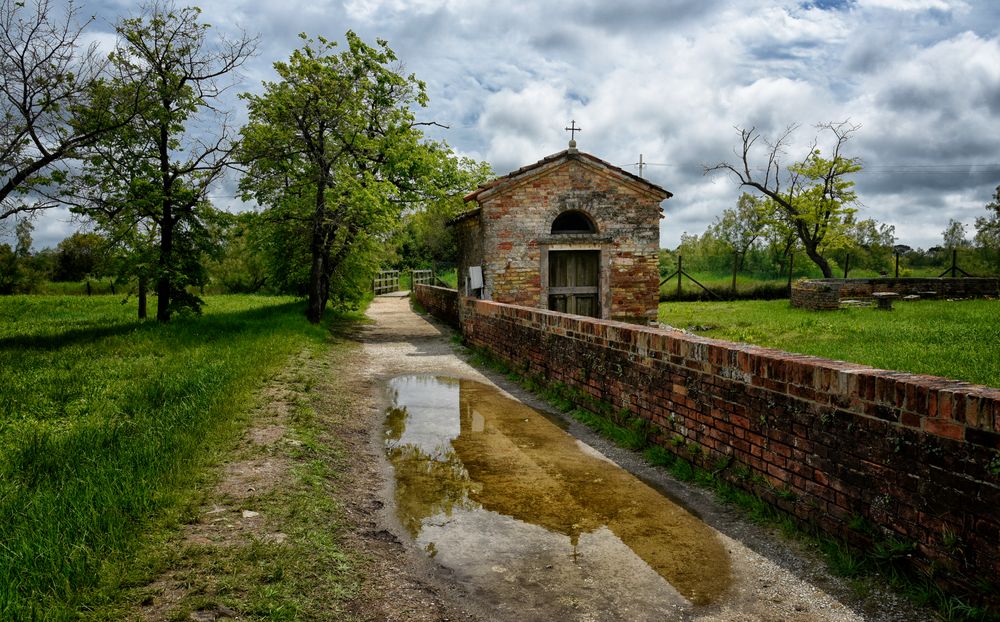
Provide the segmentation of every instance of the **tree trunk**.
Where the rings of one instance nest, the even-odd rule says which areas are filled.
[[[736,288],[737,275],[739,263],[739,253],[735,252],[733,260],[733,266],[731,287],[731,291],[735,294]]]
[[[138,319],[143,320],[147,319],[147,289],[148,287],[147,278],[144,274],[139,277],[138,286]]]
[[[808,257],[820,268],[824,278],[833,278],[832,268],[829,263],[818,251],[818,245],[822,240],[822,236],[818,236],[816,231],[810,232],[805,223],[800,220],[794,220],[795,229]]]
[[[316,324],[320,322],[324,311],[328,292],[328,279],[325,275],[326,271],[325,253],[321,245],[318,246],[315,234],[311,249],[312,255],[312,261],[310,277],[308,306],[306,315],[309,322]]]
[[[161,229],[161,241],[158,262],[158,273],[156,281],[157,305],[157,321],[165,323],[170,322],[170,311],[171,289],[170,270],[172,259],[173,224],[169,205],[165,205]]]
[[[309,297],[306,315],[309,322],[317,325],[322,319],[329,293],[329,276],[328,267],[330,244],[329,240],[331,227],[326,221],[328,216],[326,208],[326,185],[322,179],[317,184],[315,200],[315,209],[313,217],[313,228],[310,249],[312,261],[311,266],[309,288]]]
[[[805,249],[808,257],[819,267],[823,275],[823,278],[833,278],[832,273],[832,269],[829,263],[817,250],[815,245],[806,245]]]
[[[156,287],[157,295],[157,322],[166,323],[170,321],[172,249],[174,221],[172,211],[172,182],[170,176],[169,136],[170,132],[169,123],[161,120],[159,126],[159,134],[157,144],[159,154],[161,193],[159,198],[161,210],[160,231],[161,242],[159,251]],[[172,111],[171,100],[167,97],[161,94],[163,111]]]

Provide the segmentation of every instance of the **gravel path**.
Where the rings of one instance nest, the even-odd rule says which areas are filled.
[[[347,475],[348,513],[355,525],[355,545],[369,555],[369,582],[355,604],[355,614],[364,620],[549,620],[558,612],[519,609],[516,601],[499,607],[483,595],[490,593],[489,586],[464,583],[454,570],[440,565],[414,545],[395,517],[393,473],[382,451],[383,416],[389,401],[385,388],[388,380],[401,375],[426,374],[468,379],[495,385],[503,393],[544,412],[551,409],[531,395],[494,374],[475,369],[465,361],[451,331],[412,312],[406,297],[377,297],[367,312],[372,321],[359,335],[364,347],[364,360],[351,374],[367,398],[360,401],[354,425],[342,434],[355,458],[353,471]],[[729,555],[732,579],[726,593],[711,605],[694,606],[673,594],[676,605],[667,619],[702,621],[817,621],[844,622],[866,620],[881,622],[932,620],[930,616],[875,586],[868,586],[866,598],[862,599],[842,581],[829,575],[814,553],[768,530],[747,522],[739,513],[718,503],[711,493],[671,479],[663,470],[651,468],[635,453],[612,445],[576,422],[562,418],[569,433],[678,502],[713,528]],[[608,599],[583,599],[568,620],[646,619],[640,612],[624,613],[607,604]],[[620,584],[636,590],[671,589],[666,582],[630,581],[628,577],[618,577]],[[564,610],[559,610],[558,617],[567,618]]]

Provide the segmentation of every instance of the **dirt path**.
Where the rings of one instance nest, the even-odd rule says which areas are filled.
[[[371,562],[370,578],[355,606],[355,613],[365,620],[511,620],[567,618],[565,607],[539,611],[537,601],[521,591],[513,603],[489,604],[492,587],[462,582],[468,576],[434,562],[401,527],[394,508],[393,475],[383,454],[383,422],[388,400],[385,385],[389,379],[404,375],[425,374],[475,380],[498,386],[502,392],[543,411],[548,407],[501,378],[478,371],[464,361],[452,340],[452,332],[413,313],[406,298],[378,297],[367,312],[373,323],[363,330],[364,364],[351,372],[358,388],[368,396],[345,438],[351,439],[352,470],[351,517],[359,526],[354,545],[367,551]],[[650,468],[635,454],[611,445],[574,421],[563,422],[571,434],[673,498],[710,526],[729,554],[732,581],[722,598],[713,604],[696,607],[674,595],[669,598],[643,590],[663,590],[666,583],[619,575],[613,579],[633,598],[643,597],[648,602],[669,602],[672,615],[666,618],[658,611],[656,619],[715,621],[797,621],[918,620],[930,618],[895,597],[875,589],[862,601],[843,582],[830,577],[816,556],[745,520],[703,490],[674,481],[661,470]],[[626,615],[607,599],[582,599],[571,608],[570,620],[615,620]],[[627,619],[647,619],[643,612],[631,611]],[[519,607],[521,602],[535,601],[531,608]]]

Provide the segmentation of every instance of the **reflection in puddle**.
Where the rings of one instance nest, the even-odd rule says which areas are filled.
[[[389,381],[391,403],[385,425],[385,447],[396,474],[395,498],[399,520],[417,543],[444,566],[498,600],[510,597],[575,608],[581,598],[598,607],[632,612],[714,602],[730,584],[729,555],[714,532],[695,517],[525,405],[505,397],[492,387],[473,381],[423,376],[404,376]],[[488,587],[505,583],[516,589],[505,596],[503,589]],[[582,594],[570,593],[576,586]]]

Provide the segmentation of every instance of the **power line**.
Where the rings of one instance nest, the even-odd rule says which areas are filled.
[[[901,164],[865,165],[855,174],[937,174],[960,175],[1000,173],[1000,163],[992,163],[988,164]],[[642,161],[640,167],[679,167],[683,165],[667,163],[658,163]],[[640,166],[640,163],[619,164],[619,168],[630,168]]]

